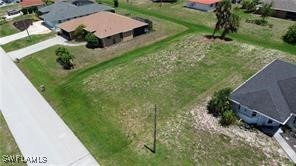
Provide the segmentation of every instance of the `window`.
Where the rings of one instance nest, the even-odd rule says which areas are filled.
[[[294,125],[296,122],[296,116],[293,121]]]
[[[270,124],[273,122],[270,118],[267,123]]]
[[[252,117],[254,117],[258,114],[257,113],[253,111],[252,113]]]

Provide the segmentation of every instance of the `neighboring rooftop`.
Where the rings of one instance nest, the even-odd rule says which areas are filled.
[[[251,78],[237,89],[230,95],[230,98],[235,101],[267,116],[280,122],[280,123],[284,123],[291,114],[292,113],[296,114],[296,65],[278,60],[276,60],[264,68],[258,73]]]
[[[220,1],[221,0],[189,0],[190,2],[194,2],[202,4],[207,4],[208,5],[216,3]]]
[[[24,8],[30,7],[43,5],[45,3],[41,0],[22,0],[20,3],[23,9]]]
[[[148,24],[146,23],[132,19],[128,17],[109,12],[98,12],[98,13],[71,20],[58,25],[58,27],[68,32],[71,32],[75,30],[75,28],[82,24],[84,25],[86,30],[90,32],[94,32],[95,35],[99,38],[103,38],[117,34],[122,32],[126,32],[146,25]]]
[[[261,0],[261,2],[266,3],[272,3],[272,9],[277,10],[288,11],[292,12],[296,12],[296,0]]]
[[[63,22],[63,21],[83,16],[102,11],[114,11],[114,9],[108,6],[95,3],[85,0],[68,0],[70,1],[66,1],[58,2],[53,4],[39,9],[40,12],[44,14],[40,16],[40,17],[45,20],[45,21],[54,23],[57,22]]]

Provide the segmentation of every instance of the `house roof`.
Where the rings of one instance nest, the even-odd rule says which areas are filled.
[[[288,11],[292,12],[296,12],[296,0],[261,0],[261,2],[266,3],[272,3],[272,9],[277,10]]]
[[[71,32],[75,30],[75,28],[82,24],[84,25],[86,30],[90,32],[94,32],[95,35],[99,38],[103,38],[117,34],[122,32],[126,32],[134,29],[140,27],[147,25],[147,23],[146,23],[123,16],[114,13],[108,12],[101,12],[79,18],[75,19],[59,24],[58,27],[68,32]]]
[[[60,20],[65,20],[83,16],[102,11],[114,11],[114,9],[108,6],[99,4],[93,3],[89,1],[75,0],[77,1],[70,0],[72,1],[67,0],[69,1],[64,1],[55,3],[53,4],[39,9],[40,13],[45,13],[40,16],[43,20],[50,22],[57,22]]]
[[[23,9],[24,8],[35,6],[39,6],[45,3],[41,0],[22,0],[20,3]]]
[[[230,94],[230,99],[239,103],[268,117],[278,121],[283,124],[289,117],[292,113],[296,114],[296,65],[279,60],[275,60],[252,77],[233,92]]]
[[[209,4],[213,4],[219,2],[221,1],[219,0],[190,0],[188,1],[197,3],[211,5]]]

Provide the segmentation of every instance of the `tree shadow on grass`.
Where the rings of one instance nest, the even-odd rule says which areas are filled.
[[[222,38],[219,36],[214,36],[214,37],[211,35],[204,35],[205,38],[210,39],[215,39],[213,40],[218,39],[223,40],[227,42],[233,41],[233,39],[227,37],[223,38]]]

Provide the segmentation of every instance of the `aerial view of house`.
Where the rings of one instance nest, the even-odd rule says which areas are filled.
[[[296,64],[293,64],[278,60],[276,60],[271,63],[265,67],[253,76],[247,81],[239,87],[231,94],[230,98],[234,105],[233,109],[236,111],[240,118],[250,124],[254,124],[258,126],[269,126],[278,127],[286,124],[293,128],[296,127],[296,82]]]
[[[275,17],[284,18],[295,20],[296,20],[296,0],[263,0],[260,2],[268,4],[270,4],[271,2],[272,6],[273,14]]]
[[[71,166],[117,166],[144,165],[167,166],[176,165],[185,166],[240,165],[253,166],[296,165],[296,45],[295,0],[188,0],[182,1],[172,0],[0,0],[0,166],[18,165]]]
[[[211,11],[215,10],[217,6],[220,1],[221,0],[188,0],[186,4],[186,7],[199,10],[204,11]]]
[[[93,14],[75,19],[57,25],[61,30],[61,34],[67,38],[72,40],[72,35],[77,27],[80,25],[84,25],[85,27],[84,29],[88,32],[94,33],[95,36],[99,39],[99,43],[100,47],[105,47],[110,46],[119,42],[129,40],[136,36],[138,36],[147,32],[149,32],[147,28],[148,24],[143,22],[138,21],[130,18],[113,13],[109,12],[99,12],[94,14]]]
[[[63,1],[57,2],[51,5],[40,8],[39,7],[40,17],[49,27],[56,27],[57,24],[76,18],[102,11],[107,11],[114,12],[114,8],[105,5],[99,4],[93,3],[95,2],[85,0],[81,1],[73,0],[69,0],[67,1]]]
[[[33,7],[40,7],[44,5],[44,2],[41,0],[21,0],[20,5],[21,3],[22,8],[25,9]]]

